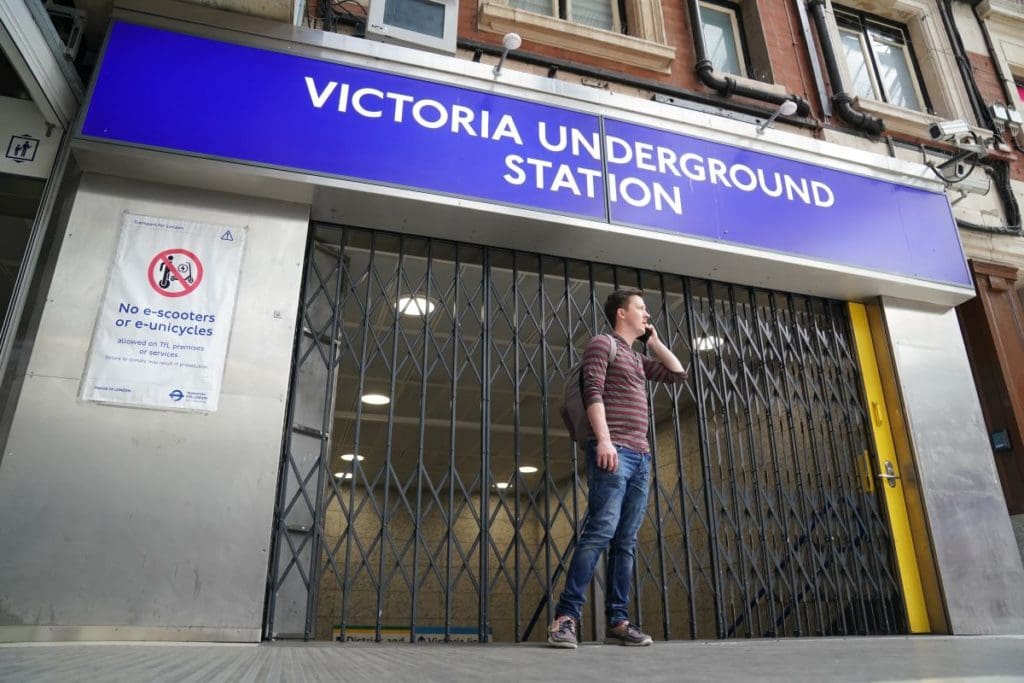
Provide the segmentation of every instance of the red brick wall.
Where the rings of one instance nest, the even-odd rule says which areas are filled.
[[[699,91],[708,94],[714,93],[699,82],[694,71],[695,59],[685,0],[664,0],[662,11],[665,22],[667,42],[678,49],[671,74],[661,74],[638,68],[626,66],[612,59],[600,59],[562,49],[541,45],[524,40],[519,52],[541,57],[546,56],[620,74],[626,77],[662,84],[674,88]],[[819,111],[807,53],[804,47],[798,14],[793,2],[761,0],[758,4],[776,83],[785,85],[789,91],[807,99],[815,110]],[[480,31],[477,27],[478,3],[473,0],[463,0],[460,11],[459,35],[463,38],[500,46],[501,36],[490,32]]]
[[[994,102],[1006,103],[1006,96],[1002,87],[995,64],[989,56],[971,52],[967,52],[974,76],[985,103],[990,104]],[[1024,181],[1024,156],[1018,152],[1016,161],[1011,164],[1011,174],[1013,179]],[[1010,143],[1009,136],[1004,134],[1004,140]]]

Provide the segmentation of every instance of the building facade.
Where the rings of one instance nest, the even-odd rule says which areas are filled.
[[[0,546],[0,639],[533,641],[543,637],[586,501],[585,466],[557,416],[562,382],[589,336],[603,331],[601,303],[614,287],[641,287],[659,333],[692,370],[686,386],[651,388],[652,493],[634,579],[636,620],[661,639],[932,633],[1024,633],[1021,554],[1024,409],[1021,217],[1024,8],[1019,2],[556,2],[192,3],[144,0],[48,7],[22,0],[3,8],[4,112],[12,112],[4,174],[10,282],[4,326]],[[601,638],[602,620],[588,607],[585,635]],[[600,576],[589,603],[601,605]]]

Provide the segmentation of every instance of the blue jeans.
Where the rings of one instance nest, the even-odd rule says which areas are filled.
[[[571,616],[580,620],[586,591],[591,581],[601,554],[607,547],[608,557],[606,580],[605,611],[609,625],[627,620],[637,534],[646,512],[649,486],[650,456],[621,446],[616,446],[619,462],[615,472],[599,469],[596,464],[596,444],[591,440],[586,451],[588,486],[588,510],[583,529],[578,538],[574,554],[567,573],[564,589],[556,608],[556,616]]]

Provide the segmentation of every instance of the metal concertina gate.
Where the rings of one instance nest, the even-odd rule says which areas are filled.
[[[657,638],[678,639],[905,633],[906,627],[880,493],[876,493],[859,372],[843,303],[654,272],[433,239],[314,223],[311,230],[277,503],[265,619],[265,638],[533,642],[544,638],[587,500],[583,452],[570,442],[557,413],[563,378],[592,334],[608,330],[602,309],[605,296],[617,287],[640,287],[660,336],[692,370],[686,385],[650,385],[652,477],[648,515],[638,537],[632,618]],[[599,635],[603,609],[600,571],[582,618],[592,637]]]

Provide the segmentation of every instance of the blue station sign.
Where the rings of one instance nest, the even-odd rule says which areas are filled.
[[[621,120],[477,90],[120,22],[114,23],[80,131],[81,137],[186,153],[469,198],[622,225],[686,235],[945,284],[972,286],[948,200],[941,194]]]

